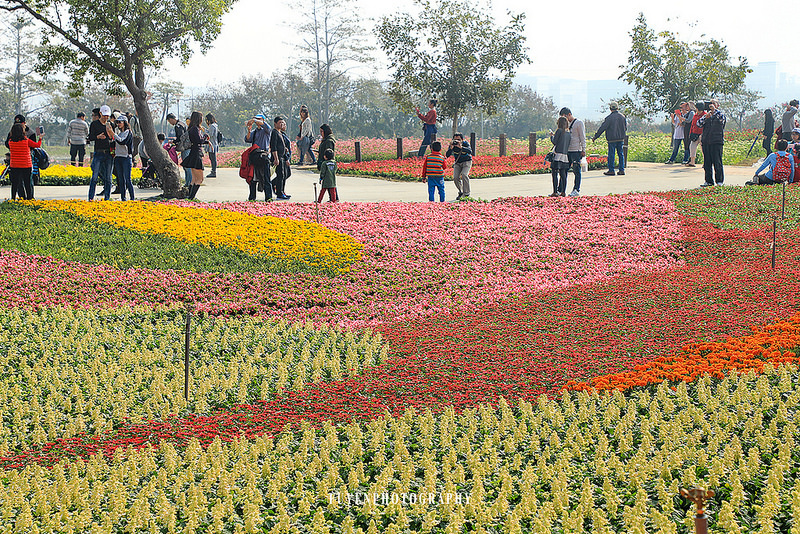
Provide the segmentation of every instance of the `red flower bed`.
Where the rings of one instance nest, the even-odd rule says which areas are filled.
[[[550,173],[550,164],[544,161],[544,154],[534,156],[474,156],[470,174],[470,178],[481,178],[516,175]],[[376,176],[408,181],[421,181],[422,160],[417,158],[399,159],[368,161],[357,163],[340,163],[338,167],[340,175],[359,175]],[[589,168],[595,169],[606,165],[606,158],[588,158]],[[452,179],[452,173],[445,172],[446,178]],[[448,158],[448,165],[452,166],[453,158]]]
[[[313,422],[367,419],[388,411],[397,415],[410,406],[437,410],[447,405],[461,409],[481,403],[496,403],[500,397],[533,399],[543,393],[554,394],[570,381],[585,381],[596,376],[629,370],[662,357],[676,356],[689,343],[749,334],[753,325],[790,317],[800,311],[800,237],[796,230],[783,237],[778,271],[769,270],[769,236],[762,230],[718,230],[706,223],[690,219],[685,221],[686,264],[655,272],[624,275],[609,282],[575,286],[542,294],[521,294],[506,301],[413,322],[383,325],[380,330],[393,348],[394,358],[354,379],[318,384],[271,401],[212,415],[125,426],[109,435],[65,440],[3,460],[5,468],[33,462],[50,463],[61,457],[83,456],[100,451],[108,455],[121,446],[144,446],[165,438],[183,445],[193,436],[207,444],[218,435],[226,439],[276,432],[303,419]]]

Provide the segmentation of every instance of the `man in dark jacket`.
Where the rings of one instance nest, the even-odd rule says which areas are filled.
[[[593,138],[595,141],[604,131],[606,136],[608,147],[608,171],[603,174],[614,177],[615,157],[617,153],[619,160],[619,170],[617,174],[621,175],[625,174],[624,170],[625,164],[623,152],[623,144],[625,137],[627,128],[626,119],[618,110],[618,102],[612,101],[609,105],[611,112],[605,119]]]
[[[724,140],[724,130],[726,123],[726,118],[724,114],[719,108],[719,102],[712,99],[708,105],[708,112],[696,122],[702,130],[701,143],[704,161],[705,181],[700,187],[707,187],[717,185],[723,185],[724,179],[723,165],[722,161]]]

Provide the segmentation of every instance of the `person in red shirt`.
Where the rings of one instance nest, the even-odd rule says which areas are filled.
[[[33,200],[32,164],[31,151],[32,148],[40,148],[42,135],[39,136],[39,141],[34,141],[26,136],[24,127],[24,123],[16,123],[12,127],[9,137],[8,143],[10,151],[9,173],[11,178],[12,188],[12,200],[16,198],[17,191],[24,200]]]
[[[697,102],[696,107],[697,111],[694,115],[691,122],[689,138],[690,143],[689,147],[690,155],[690,159],[685,165],[689,167],[695,167],[696,156],[698,147],[701,144],[702,128],[697,125],[698,121],[705,115],[706,111],[703,102]]]
[[[424,135],[422,143],[418,152],[418,157],[422,157],[424,156],[428,146],[435,140],[437,132],[438,132],[436,124],[437,120],[437,113],[435,107],[437,103],[436,99],[429,100],[429,111],[424,115],[420,114],[420,109],[416,107],[416,112],[418,116],[423,122],[423,129]]]

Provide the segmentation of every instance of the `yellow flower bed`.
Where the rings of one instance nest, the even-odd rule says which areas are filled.
[[[40,177],[73,177],[71,176],[91,178],[92,173],[91,167],[88,166],[80,167],[68,165],[53,164],[46,169],[40,171]],[[133,168],[131,172],[132,179],[141,178],[142,172],[140,168]],[[0,174],[5,168],[5,166],[0,165]]]
[[[268,216],[262,217],[225,210],[180,207],[171,205],[145,202],[35,201],[30,204],[44,210],[71,212],[84,218],[147,234],[165,235],[187,243],[196,243],[213,247],[231,247],[252,255],[264,255],[289,261],[299,262],[314,267],[341,272],[349,270],[349,266],[360,259],[362,245],[350,237],[317,224]]]

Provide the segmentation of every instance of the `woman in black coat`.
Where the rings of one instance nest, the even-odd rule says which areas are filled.
[[[194,199],[203,181],[203,145],[208,143],[208,136],[202,128],[203,115],[198,111],[194,111],[191,115],[187,129],[191,146],[188,156],[184,158],[181,164],[184,168],[191,170],[192,179],[188,199]]]
[[[767,155],[772,154],[772,138],[774,134],[775,124],[772,109],[768,108],[764,110],[765,122],[763,133],[764,139],[762,145],[765,150]]]

